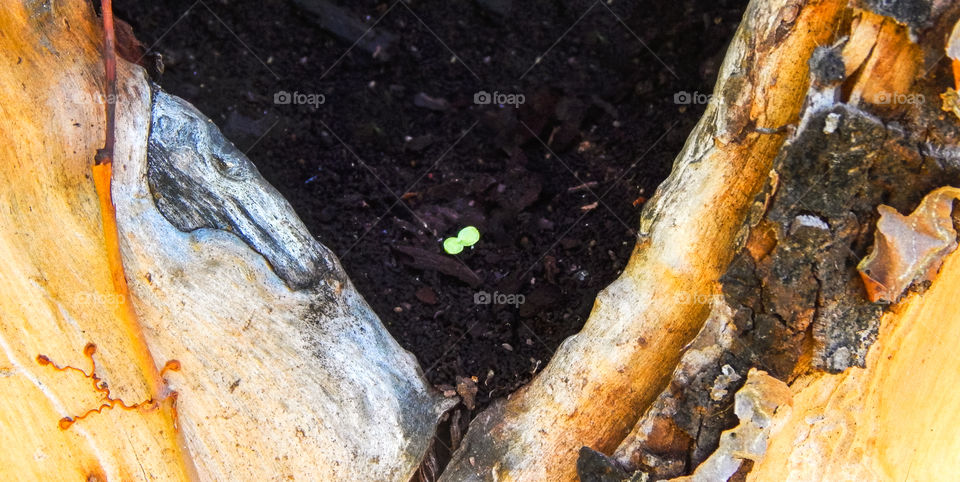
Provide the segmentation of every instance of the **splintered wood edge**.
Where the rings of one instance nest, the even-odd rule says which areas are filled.
[[[931,288],[923,294],[913,294],[884,316],[879,337],[869,352],[865,369],[853,368],[841,374],[810,373],[792,383],[793,409],[776,417],[773,423],[783,427],[770,438],[766,454],[751,470],[747,479],[756,481],[802,479],[824,474],[843,474],[848,480],[940,480],[947,474],[960,473],[960,438],[955,435],[960,422],[960,404],[957,389],[960,384],[960,372],[956,368],[956,342],[960,337],[960,299],[956,295],[960,280],[960,252],[948,256]]]

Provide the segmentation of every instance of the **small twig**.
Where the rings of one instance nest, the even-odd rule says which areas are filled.
[[[588,212],[598,207],[598,202],[594,202],[580,207],[580,210],[584,212]]]
[[[106,130],[104,147],[97,151],[92,169],[95,188],[99,199],[106,254],[115,292],[120,295],[120,302],[116,312],[135,347],[139,365],[145,371],[146,379],[152,400],[164,400],[170,395],[159,371],[148,349],[132,304],[123,266],[115,206],[112,197],[112,172],[114,157],[115,133],[115,108],[117,99],[115,37],[111,0],[101,0],[104,31],[104,48],[103,52],[106,82]]]
[[[95,157],[95,165],[108,164],[113,163],[115,139],[115,121],[116,99],[116,58],[115,47],[116,43],[112,7],[112,0],[102,0],[101,4],[104,32],[104,44],[103,55],[105,71],[106,109],[105,143],[103,148],[98,151]]]
[[[178,433],[176,405],[178,393],[168,388],[162,375],[169,370],[179,370],[180,364],[176,360],[169,362],[162,369],[158,368],[148,347],[133,305],[125,276],[121,252],[116,209],[112,197],[112,173],[116,132],[116,104],[117,100],[115,34],[111,0],[101,0],[104,34],[103,58],[105,71],[106,111],[105,138],[104,147],[96,152],[92,168],[93,180],[100,206],[106,256],[115,293],[119,294],[119,303],[113,310],[119,321],[117,328],[129,339],[136,364],[141,370],[149,394],[148,403],[169,413],[169,427],[173,433]],[[118,399],[112,399],[108,397],[106,403],[77,417],[66,417],[60,421],[60,428],[65,429],[78,420],[108,408],[122,407],[126,409],[141,408],[140,404],[129,406]],[[184,446],[178,454],[183,472],[188,480],[196,480],[196,469],[188,449]]]
[[[580,191],[585,190],[590,190],[595,188],[598,186],[598,182],[594,181],[589,181],[579,185],[568,188],[567,192],[571,193]]]

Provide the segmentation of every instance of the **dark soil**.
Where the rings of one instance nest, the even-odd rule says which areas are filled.
[[[417,356],[433,384],[456,386],[456,376],[476,377],[478,409],[524,384],[545,365],[559,344],[582,327],[598,292],[620,274],[635,243],[635,229],[642,206],[664,177],[705,106],[676,104],[676,92],[711,92],[722,56],[746,6],[746,0],[513,2],[511,13],[502,15],[482,5],[509,5],[509,0],[451,0],[399,3],[366,1],[340,5],[349,15],[376,30],[356,46],[321,29],[317,21],[291,1],[234,2],[223,0],[115,1],[115,9],[145,45],[162,55],[165,65],[161,86],[199,106],[259,167],[264,176],[284,194],[313,233],[339,256],[348,274],[397,340]],[[455,256],[445,254],[440,243],[470,224],[483,234],[479,243]],[[476,105],[473,96],[481,91],[524,95],[521,106]],[[322,105],[276,104],[275,95],[280,92],[325,95]],[[524,295],[521,305],[476,303],[483,292],[502,295]],[[364,47],[384,32],[394,35],[388,47],[374,55]]]

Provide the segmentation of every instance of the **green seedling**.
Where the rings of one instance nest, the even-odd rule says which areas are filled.
[[[468,226],[459,231],[458,236],[445,239],[443,243],[444,250],[449,254],[454,255],[458,254],[463,251],[464,248],[476,244],[480,238],[480,234],[477,228],[472,226]]]

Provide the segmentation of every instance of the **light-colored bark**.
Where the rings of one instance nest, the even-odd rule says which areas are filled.
[[[884,317],[879,338],[869,354],[866,368],[854,368],[837,375],[812,373],[792,383],[793,409],[774,422],[785,426],[770,439],[766,456],[752,468],[748,480],[756,481],[783,480],[849,480],[918,481],[953,480],[960,471],[960,436],[957,429],[960,425],[960,372],[957,361],[957,341],[960,337],[960,298],[956,295],[960,280],[960,255],[956,253],[949,256],[929,291],[921,295],[912,295]]]
[[[0,10],[0,57],[0,95],[3,118],[0,130],[0,275],[0,452],[1,478],[30,480],[183,479],[192,470],[189,456],[181,448],[169,402],[157,411],[106,409],[62,430],[58,422],[65,417],[74,417],[103,404],[103,397],[79,371],[58,371],[37,361],[41,354],[60,366],[74,366],[90,374],[92,367],[84,352],[86,344],[96,344],[97,375],[109,384],[111,395],[132,405],[150,398],[143,348],[117,315],[124,301],[115,293],[105,251],[98,201],[89,172],[93,157],[103,138],[103,106],[95,102],[103,67],[99,53],[100,28],[85,1],[47,3],[6,2]]]
[[[390,338],[329,253],[308,234],[287,204],[201,114],[180,99],[152,90],[140,69],[122,61],[114,190],[122,252],[132,298],[119,298],[111,281],[90,165],[103,138],[102,73],[99,25],[87,1],[12,2],[0,9],[0,111],[0,401],[0,478],[57,480],[244,479],[406,480],[420,462],[446,401],[427,386],[414,359]],[[850,34],[841,51],[847,78],[842,91],[849,109],[865,108],[893,119],[907,109],[884,102],[884,96],[911,93],[937,53],[892,19],[836,0],[753,0],[727,53],[712,102],[675,162],[674,169],[644,211],[637,247],[623,275],[600,294],[584,330],[563,343],[547,367],[526,387],[477,416],[442,478],[446,480],[575,480],[578,453],[583,445],[611,455],[643,430],[638,421],[665,386],[720,293],[718,281],[748,237],[748,217],[763,212],[763,200],[754,197],[771,177],[771,165],[808,103],[834,104],[839,87],[806,99],[810,83],[807,61],[814,49]],[[782,386],[767,380],[779,399],[762,419],[748,458],[732,449],[712,461],[725,475],[743,458],[754,460],[750,480],[841,478],[877,480],[944,480],[960,471],[958,371],[952,357],[960,331],[956,286],[960,285],[960,256],[952,254],[924,294],[912,294],[886,314],[865,366],[834,375],[812,370],[807,352],[790,383],[792,409]],[[164,373],[165,401],[126,409],[119,406],[78,418],[104,402],[105,392],[72,366],[91,373],[91,343],[97,378],[106,382],[111,396],[131,405],[150,399],[152,376],[169,360],[178,360],[181,369]],[[956,162],[957,146],[925,146],[938,163]],[[129,326],[117,312],[134,305],[140,324]],[[760,257],[770,247],[758,236],[745,248]]]
[[[98,202],[89,170],[104,133],[99,23],[88,1],[72,0],[63,2],[10,2],[0,13],[0,80],[4,120],[0,135],[0,257],[0,440],[0,479],[83,480],[93,476],[108,480],[267,480],[287,478],[334,480],[408,480],[429,446],[439,416],[452,403],[428,386],[415,359],[392,339],[346,277],[335,258],[312,237],[278,193],[263,180],[249,161],[219,135],[212,123],[185,102],[158,91],[153,93],[141,68],[119,62],[118,136],[113,172],[113,195],[131,300],[114,291],[107,263]],[[147,167],[191,179],[206,192],[202,204],[183,204],[163,215],[155,198],[171,191],[150,189]],[[152,397],[147,377],[175,359],[180,370],[164,372],[163,402],[126,409],[116,406],[82,418],[77,416],[104,403],[106,395],[78,370],[55,370],[54,365],[91,371],[88,346],[95,346],[96,375],[109,386],[109,395],[131,406]],[[116,312],[131,302],[140,326],[122,324]],[[198,216],[202,222],[179,229],[185,211]],[[59,424],[66,416],[76,422]]]
[[[806,61],[815,47],[829,42],[846,2],[825,0],[820,2],[752,1],[727,54],[712,101],[675,162],[673,171],[644,210],[637,248],[622,276],[599,294],[590,317],[582,331],[564,342],[546,367],[531,383],[476,418],[441,480],[574,480],[578,452],[583,445],[610,454],[664,386],[686,343],[697,333],[709,311],[709,301],[719,288],[717,282],[729,262],[753,197],[766,181],[772,159],[780,147],[786,134],[766,132],[796,122],[809,83]]]

